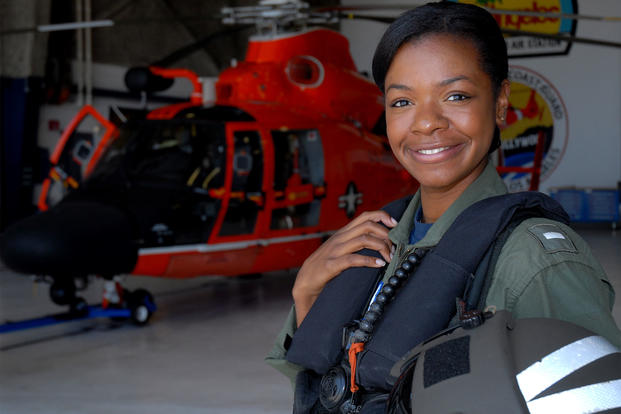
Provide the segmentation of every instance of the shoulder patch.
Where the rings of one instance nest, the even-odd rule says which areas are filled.
[[[573,242],[561,228],[554,224],[537,224],[528,228],[528,231],[540,242],[542,246],[548,253],[563,252],[570,252],[575,253],[577,250]]]

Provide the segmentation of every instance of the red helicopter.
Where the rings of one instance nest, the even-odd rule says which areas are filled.
[[[389,201],[413,193],[418,185],[393,157],[386,138],[382,94],[372,82],[357,72],[345,37],[333,30],[317,28],[291,32],[276,30],[250,38],[245,60],[223,71],[215,84],[216,98],[214,105],[204,105],[202,80],[190,70],[152,67],[132,70],[125,76],[129,87],[141,89],[166,87],[167,79],[181,77],[190,80],[194,88],[189,101],[162,107],[117,126],[86,105],[66,128],[51,158],[52,166],[37,205],[43,211],[8,228],[0,241],[0,257],[9,268],[22,273],[44,275],[51,281],[50,296],[58,305],[69,305],[72,313],[100,317],[102,309],[129,311],[106,316],[130,316],[138,323],[145,323],[156,308],[148,291],[126,292],[113,277],[123,273],[179,278],[207,275],[234,276],[297,267],[322,241],[360,212],[379,208]],[[89,307],[76,294],[76,279],[83,286],[89,275],[99,275],[107,280],[102,308]],[[291,15],[291,9],[268,7],[279,10],[279,20]],[[265,20],[265,12],[258,7],[251,18]],[[248,8],[236,8],[228,13],[248,13]]]
[[[389,201],[415,192],[418,185],[393,157],[385,133],[383,96],[376,86],[356,70],[346,37],[328,28],[306,29],[306,23],[334,23],[343,15],[341,6],[307,14],[308,4],[291,0],[265,0],[258,6],[223,8],[224,23],[256,25],[260,33],[250,38],[245,60],[221,72],[215,85],[215,102],[206,103],[205,82],[190,70],[155,67],[130,69],[124,78],[130,90],[148,92],[165,90],[175,78],[186,78],[194,87],[188,101],[142,112],[137,111],[118,125],[106,119],[87,104],[66,127],[50,159],[52,165],[38,201],[39,213],[9,227],[0,239],[0,258],[13,271],[38,275],[51,282],[50,297],[56,304],[69,306],[69,313],[30,321],[0,325],[0,333],[77,318],[98,317],[128,317],[138,324],[146,323],[156,307],[149,292],[140,288],[132,293],[121,286],[116,276],[127,273],[160,277],[185,278],[203,275],[236,276],[297,267],[322,241],[361,211],[377,209]],[[102,306],[89,306],[76,293],[76,286],[85,287],[91,274],[105,278]],[[499,172],[532,173],[531,189],[537,189],[545,138],[540,134],[532,168],[498,166]],[[360,16],[387,23],[391,18]]]

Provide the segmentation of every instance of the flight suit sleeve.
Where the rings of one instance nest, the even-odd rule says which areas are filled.
[[[292,307],[283,326],[283,327],[278,335],[272,348],[269,352],[265,359],[266,363],[279,371],[288,377],[291,381],[293,388],[294,386],[297,373],[303,369],[303,368],[286,360],[286,354],[294,334],[297,328],[295,306]]]
[[[511,235],[504,246],[496,264],[486,301],[487,306],[510,310],[516,318],[543,317],[555,318],[571,322],[584,327],[604,337],[621,349],[621,334],[611,314],[615,296],[614,291],[603,269],[592,253],[586,242],[569,227],[555,222],[543,219],[529,219],[518,226]]]

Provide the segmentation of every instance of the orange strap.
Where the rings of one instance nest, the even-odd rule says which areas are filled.
[[[348,352],[351,371],[351,382],[350,389],[353,394],[358,391],[359,387],[356,385],[355,380],[356,371],[357,355],[360,352],[364,349],[364,342],[359,342],[351,344],[350,348]]]

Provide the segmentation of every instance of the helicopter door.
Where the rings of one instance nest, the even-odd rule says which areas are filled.
[[[233,132],[232,176],[230,187],[230,192],[227,209],[219,231],[219,236],[228,236],[254,234],[259,212],[263,205],[262,187],[263,177],[263,154],[260,135],[256,130],[239,130]]]
[[[42,190],[39,197],[38,206],[42,212],[59,201],[70,191],[77,188],[86,176],[90,174],[101,155],[103,150],[111,140],[115,139],[118,134],[117,128],[90,105],[85,105],[72,120],[62,134],[50,158],[51,166],[48,177],[44,180]]]
[[[321,138],[319,132],[313,128],[307,130],[271,131],[274,150],[274,170],[273,193],[274,197],[270,227],[272,231],[319,226],[321,199],[325,193],[324,160]]]

